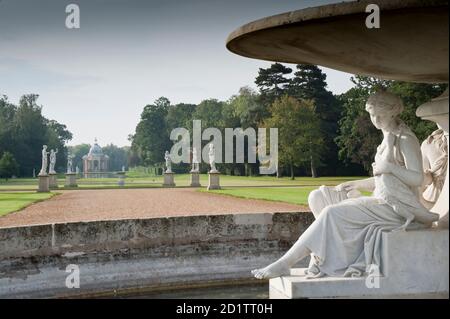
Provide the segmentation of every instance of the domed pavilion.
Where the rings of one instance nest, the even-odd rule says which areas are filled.
[[[83,174],[85,178],[104,178],[108,177],[109,161],[109,156],[103,153],[102,149],[99,145],[96,138],[94,143],[91,147],[88,154],[83,157]]]

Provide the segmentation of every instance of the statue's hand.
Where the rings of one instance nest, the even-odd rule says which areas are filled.
[[[335,187],[335,190],[340,192],[345,191],[343,192],[349,193],[349,192],[357,190],[357,185],[354,181],[350,181],[341,184]]]
[[[393,149],[395,142],[396,136],[392,133],[383,131],[384,139],[385,142],[388,149]]]
[[[385,160],[377,160],[376,162],[372,164],[373,170],[373,174],[374,176],[378,176],[384,174],[388,174],[392,173],[393,169],[393,164]]]
[[[427,186],[433,183],[433,176],[432,172],[428,169],[426,169],[424,173],[424,182],[423,184]]]

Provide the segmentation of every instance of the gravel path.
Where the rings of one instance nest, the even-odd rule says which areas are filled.
[[[0,227],[7,227],[58,223],[79,222],[84,222],[100,220],[140,219],[161,217],[220,214],[253,213],[298,212],[304,212],[309,211],[307,207],[291,204],[257,200],[252,200],[201,192],[191,189],[173,188],[175,189],[138,189],[104,190],[62,191],[61,195],[56,196],[46,201],[34,204],[21,211],[9,214],[0,218]]]

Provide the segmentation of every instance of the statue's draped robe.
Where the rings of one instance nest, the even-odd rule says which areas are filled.
[[[391,174],[384,174],[375,178],[375,190],[373,196],[369,197],[366,196],[346,199],[342,192],[338,192],[330,187],[321,187],[322,199],[328,206],[323,209],[316,220],[302,235],[302,240],[313,254],[313,259],[307,274],[312,277],[324,275],[335,276],[363,276],[370,267],[381,265],[381,243],[382,233],[401,229],[406,226],[411,230],[425,227],[417,222],[407,223],[407,217],[410,213],[409,209],[422,211],[426,210],[420,202],[417,189],[410,187]],[[405,163],[398,146],[400,136],[406,134],[417,138],[406,126],[402,125],[399,133],[396,137],[396,146],[394,150],[394,160],[396,164],[404,167]],[[377,156],[383,156],[387,150],[383,142],[378,149]],[[418,153],[420,151],[420,146],[417,140]]]

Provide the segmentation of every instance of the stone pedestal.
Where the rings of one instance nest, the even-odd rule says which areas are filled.
[[[38,188],[37,192],[42,193],[50,192],[49,181],[49,176],[47,175],[39,175],[38,178]]]
[[[190,186],[193,187],[201,187],[200,180],[200,176],[199,172],[193,171],[191,171],[191,182]]]
[[[356,278],[326,277],[307,280],[304,274],[305,269],[291,269],[291,276],[284,276],[270,280],[270,299],[322,298],[403,298],[413,297],[426,298],[448,298],[449,290],[449,234],[448,230],[430,229],[428,230],[382,233],[382,252],[381,277],[369,277]]]
[[[58,188],[57,175],[56,173],[50,173],[49,176],[49,188],[52,189],[56,189]]]
[[[68,188],[73,188],[78,187],[76,179],[76,173],[66,173],[65,187]]]
[[[218,172],[209,172],[209,181],[208,190],[217,190],[221,189],[220,184],[220,173]]]
[[[174,181],[174,174],[173,172],[167,173],[169,172],[165,172],[164,175],[164,180],[163,187],[175,187],[176,185]]]
[[[119,172],[117,173],[118,177],[118,186],[120,187],[124,187],[125,185],[125,176],[126,178],[125,172]]]

